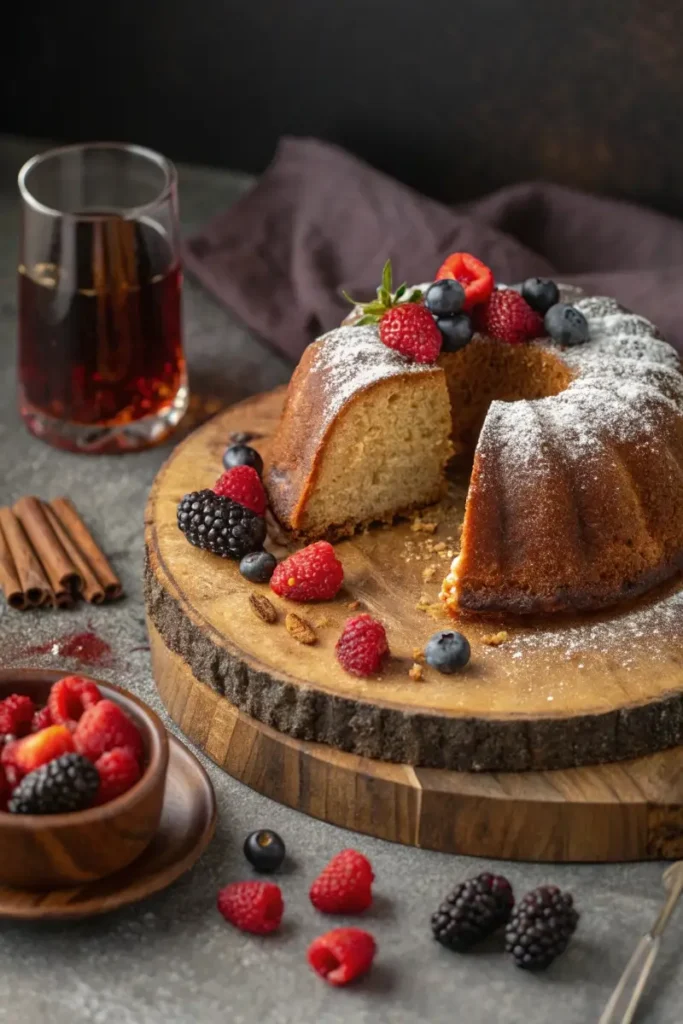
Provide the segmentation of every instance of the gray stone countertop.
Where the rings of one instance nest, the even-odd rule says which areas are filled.
[[[662,897],[662,864],[560,866],[486,862],[406,848],[348,833],[281,807],[239,784],[201,756],[216,789],[220,818],[215,840],[197,866],[168,890],[136,906],[81,923],[40,925],[0,921],[0,1021],[28,1024],[190,1024],[290,1024],[376,1023],[381,1024],[524,1022],[528,1024],[584,1024],[595,1022],[637,939],[653,921]],[[60,612],[13,613],[0,601],[0,649],[3,667],[30,663],[76,671],[80,663],[48,655],[22,657],[22,650],[90,627],[113,647],[116,662],[96,673],[130,689],[151,704],[174,730],[155,693],[146,642],[141,586],[143,506],[153,478],[172,446],[124,457],[82,457],[58,452],[33,439],[23,428],[15,408],[16,264],[19,212],[15,180],[19,165],[41,146],[24,140],[2,139],[0,149],[0,504],[10,503],[29,492],[47,498],[69,492],[84,510],[124,581],[127,598],[115,606]],[[519,894],[549,880],[573,891],[583,919],[569,951],[541,976],[519,971],[493,945],[463,957],[446,952],[431,939],[429,913],[457,881],[491,867],[506,874]],[[311,972],[304,959],[311,938],[343,922],[318,916],[306,898],[311,879],[337,850],[352,844],[371,858],[375,869],[377,900],[362,922],[378,940],[379,952],[372,974],[351,989],[333,990]],[[292,368],[256,340],[191,280],[185,286],[185,338],[194,391],[229,403],[286,381]],[[214,906],[218,887],[251,876],[240,848],[247,832],[264,825],[275,828],[286,840],[292,859],[280,880],[286,902],[286,927],[266,940],[246,936],[223,923]],[[683,973],[678,970],[683,933],[683,910],[672,922],[637,1020],[671,1024],[683,1022]],[[180,169],[182,222],[186,231],[227,206],[250,184],[244,176],[199,168]]]

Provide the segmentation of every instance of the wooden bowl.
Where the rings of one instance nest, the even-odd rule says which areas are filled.
[[[161,814],[169,755],[168,738],[165,729],[157,715],[135,696],[109,683],[95,680],[104,697],[116,703],[135,721],[143,737],[146,765],[141,779],[126,793],[107,804],[82,811],[55,815],[18,815],[0,812],[0,884],[28,888],[71,886],[100,879],[126,867],[144,851],[158,829]],[[51,685],[68,673],[53,670],[11,669],[0,671],[0,700],[15,692],[30,695],[39,706],[45,704]]]

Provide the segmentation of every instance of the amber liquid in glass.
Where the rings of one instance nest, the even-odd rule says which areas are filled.
[[[153,415],[172,403],[186,376],[181,344],[180,303],[181,271],[163,234],[152,224],[104,215],[62,227],[50,250],[52,262],[19,268],[19,371],[22,411],[85,425],[123,424]]]

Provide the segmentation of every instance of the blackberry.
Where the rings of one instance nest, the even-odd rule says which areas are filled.
[[[266,521],[244,506],[216,494],[211,490],[205,489],[185,495],[178,505],[177,516],[178,526],[191,544],[225,558],[240,559],[245,555],[261,548],[266,537]]]
[[[512,888],[506,878],[488,873],[483,873],[458,885],[446,898],[431,918],[431,926],[434,936],[443,946],[460,953],[494,932],[509,920],[514,902]]]
[[[543,969],[565,950],[578,923],[579,915],[573,904],[572,894],[562,892],[557,886],[542,886],[528,893],[515,908],[506,929],[506,951],[511,953],[517,966],[528,969]]]
[[[95,766],[85,757],[77,753],[67,753],[47,763],[25,776],[15,789],[7,807],[12,814],[57,814],[83,810],[92,804],[99,787],[99,774]]]

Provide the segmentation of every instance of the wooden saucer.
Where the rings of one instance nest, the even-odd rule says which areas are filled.
[[[160,826],[150,845],[140,857],[126,869],[99,881],[72,888],[41,891],[0,887],[0,918],[35,920],[78,919],[102,914],[137,902],[167,887],[195,864],[213,838],[216,822],[216,806],[213,788],[206,772],[195,756],[173,737],[169,736],[170,755],[165,795]]]

